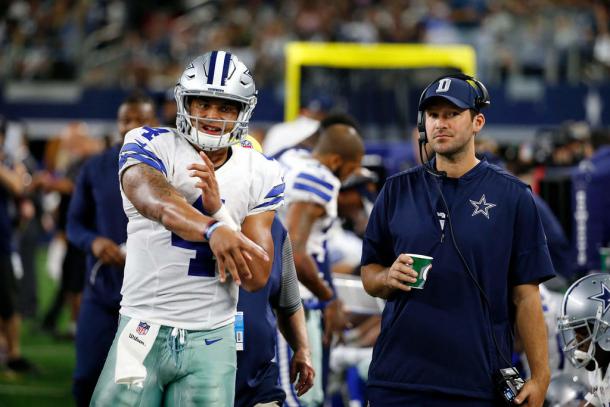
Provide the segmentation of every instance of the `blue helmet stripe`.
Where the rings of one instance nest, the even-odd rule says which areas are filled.
[[[221,85],[224,86],[226,82],[227,77],[230,64],[231,57],[231,53],[226,52],[223,64],[223,69],[221,79]]]
[[[218,51],[213,51],[210,56],[209,69],[207,81],[207,84],[213,84],[214,76],[214,72],[216,63],[217,55]]]

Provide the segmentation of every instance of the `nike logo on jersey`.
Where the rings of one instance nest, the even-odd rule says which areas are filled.
[[[222,340],[224,338],[217,338],[215,339],[205,339],[206,346],[207,345],[211,345]]]

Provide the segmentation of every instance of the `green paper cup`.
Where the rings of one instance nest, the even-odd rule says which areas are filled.
[[[408,283],[406,284],[416,289],[423,289],[427,278],[428,272],[431,269],[433,257],[423,255],[415,254],[411,254],[407,253],[406,255],[410,256],[413,260],[412,268],[418,273],[417,281],[413,283]]]
[[[601,269],[599,269],[603,272],[610,272],[610,247],[600,247],[599,250],[601,262]]]

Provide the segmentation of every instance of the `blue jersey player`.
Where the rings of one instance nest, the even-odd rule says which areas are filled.
[[[298,379],[295,385],[295,393],[302,395],[311,388],[315,374],[312,366],[303,308],[301,302],[290,240],[286,230],[276,216],[271,229],[274,245],[274,254],[272,270],[266,286],[257,292],[251,292],[241,289],[237,308],[242,314],[244,328],[243,337],[243,349],[237,351],[236,400],[235,407],[250,407],[261,404],[279,406],[285,402],[286,394],[279,382],[280,369],[275,359],[277,344],[276,339],[277,325],[293,351],[289,372],[283,372],[291,383]]]
[[[419,128],[423,144],[428,141],[436,155],[434,160],[389,178],[379,195],[371,215],[363,243],[362,278],[365,288],[370,294],[388,300],[382,316],[381,333],[375,345],[367,383],[370,406],[497,406],[499,395],[495,392],[494,373],[510,366],[513,325],[522,339],[532,375],[514,400],[517,404],[527,401],[528,406],[541,406],[550,378],[547,356],[547,341],[538,284],[554,275],[541,223],[530,188],[503,170],[477,158],[475,154],[474,137],[484,127],[485,117],[479,111],[490,102],[487,92],[481,83],[463,75],[441,77],[433,82],[423,91],[419,105]],[[414,260],[407,253],[434,257],[424,289],[413,290],[404,283],[415,282],[417,274],[411,266]]]
[[[118,160],[121,144],[117,144],[98,155],[94,156],[83,165],[69,206],[67,229],[69,239],[77,247],[87,253],[87,272],[84,291],[79,313],[76,339],[76,366],[74,374],[73,392],[78,406],[88,406],[94,389],[116,331],[119,313],[125,256],[120,247],[127,239],[127,219],[123,211],[118,176]],[[134,95],[125,99],[118,109],[117,125],[122,139],[129,130],[145,125],[155,125],[156,121],[153,100],[143,96]]]

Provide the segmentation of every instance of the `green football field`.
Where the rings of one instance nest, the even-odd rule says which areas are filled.
[[[18,375],[10,374],[5,370],[0,370],[0,407],[60,406],[65,407],[75,406],[71,394],[71,376],[75,361],[74,341],[57,339],[39,330],[39,320],[53,299],[57,285],[45,272],[46,251],[41,249],[37,258],[39,307],[37,320],[24,320],[22,331],[22,353],[37,366],[39,372],[35,374]],[[59,327],[62,332],[67,329],[68,312],[66,307],[63,313]]]

